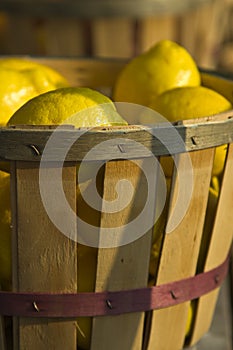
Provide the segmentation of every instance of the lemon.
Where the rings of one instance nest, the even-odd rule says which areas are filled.
[[[150,108],[158,112],[170,122],[174,122],[180,120],[196,118],[208,116],[220,113],[232,109],[232,105],[229,100],[217,92],[204,86],[199,86],[195,87],[182,87],[169,90],[158,96],[150,103]],[[223,170],[226,153],[226,146],[223,145],[216,148],[216,151],[213,168],[213,175],[219,175]],[[167,167],[165,162],[166,173],[168,173],[169,164]],[[140,122],[143,123],[143,117]],[[167,162],[170,160],[167,157]],[[154,116],[152,113],[150,117]]]
[[[10,193],[10,175],[0,170],[0,285],[3,290],[9,290],[11,286],[11,230],[10,226],[11,222]]]
[[[185,333],[186,337],[188,337],[189,336],[191,332],[194,319],[195,312],[196,306],[196,300],[192,300],[190,303],[189,307],[188,308],[188,317],[187,317]]]
[[[127,125],[127,123],[117,112],[114,104],[110,98],[95,90],[84,87],[66,87],[44,93],[31,99],[14,113],[8,122],[8,125],[26,124],[35,125],[59,125],[67,120],[69,124],[72,124],[76,127],[92,127],[96,126]]]
[[[4,126],[8,121],[14,112],[25,103],[25,102],[39,94],[62,87],[69,86],[68,81],[61,74],[49,67],[32,61],[20,58],[13,57],[0,60],[0,108],[1,112],[0,119],[0,126]]]
[[[95,285],[96,268],[97,260],[97,248],[89,247],[79,244],[78,245],[78,273],[77,277],[78,289],[79,292],[89,292],[94,291]],[[77,326],[77,335],[78,347],[82,349],[90,349],[91,332],[92,322],[92,317],[79,317],[76,322]]]
[[[149,270],[149,280],[150,282],[155,281],[161,253],[162,245],[165,231],[167,218],[168,213],[169,197],[171,186],[171,180],[170,178],[166,178],[166,190],[167,188],[166,200],[162,209],[158,198],[157,206],[161,209],[161,213],[159,217],[155,223],[153,228],[152,245],[150,253]]]
[[[193,58],[185,48],[170,40],[162,40],[157,43],[146,52],[136,57],[129,61],[120,73],[115,83],[113,91],[113,100],[121,102],[129,102],[148,106],[153,98],[167,90],[180,86],[199,86],[201,81],[199,70]]]
[[[211,74],[207,72],[202,72],[201,75],[202,85],[203,85],[216,91],[222,95],[226,98],[233,104],[233,82],[232,80],[227,78],[221,77],[221,75],[215,74]]]
[[[179,120],[196,118],[213,115],[221,112],[229,110],[232,108],[232,104],[225,97],[213,90],[202,86],[195,87],[179,87],[165,92],[156,98],[151,102],[149,107],[159,112],[162,116],[166,118],[171,122]]]
[[[222,173],[224,167],[226,155],[227,149],[227,145],[226,144],[216,147],[215,152],[214,161],[213,172],[213,176],[220,176]]]
[[[198,266],[197,268],[198,272],[202,272],[205,263],[205,259],[207,254],[211,238],[212,230],[214,222],[217,207],[219,195],[219,180],[217,176],[213,176],[211,180],[207,205],[203,233],[202,238],[199,255],[198,262]]]

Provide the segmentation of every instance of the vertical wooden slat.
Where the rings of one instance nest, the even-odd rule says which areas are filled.
[[[214,151],[211,149],[208,150],[191,152],[190,156],[193,168],[193,187],[191,200],[186,213],[179,225],[165,236],[156,284],[158,285],[169,282],[182,279],[195,274],[196,266],[199,250],[207,200],[211,173],[211,167]],[[175,306],[155,311],[152,314],[151,333],[148,346],[148,350],[157,349],[172,350],[180,350],[183,346],[189,302]],[[187,186],[185,192],[183,192],[184,197],[190,190],[189,183],[185,184],[182,182],[178,183],[179,179],[175,176],[171,192],[171,197],[169,207],[169,212],[172,213],[174,207],[178,205],[182,207],[182,198],[178,204],[176,202],[179,185],[182,186],[182,191]],[[186,171],[185,167],[184,156],[182,153],[179,157],[178,171]],[[189,177],[189,171],[185,174]]]
[[[38,50],[36,34],[36,28],[34,20],[27,16],[21,17],[16,15],[10,14],[8,18],[7,29],[5,33],[4,43],[5,45],[5,54],[15,55],[16,54],[38,54]]]
[[[43,39],[44,50],[46,55],[57,55],[72,56],[85,55],[88,37],[87,35],[85,26],[83,21],[74,19],[60,18],[47,18],[43,23],[40,29]]]
[[[39,167],[34,164],[17,162],[15,170],[11,174],[12,184],[12,189],[15,189],[13,196],[15,200],[15,208],[13,207],[13,225],[14,229],[13,236],[13,289],[17,291],[56,292],[73,292],[77,291],[77,252],[76,243],[68,238],[56,228],[50,220],[42,203],[39,186]],[[36,349],[41,350],[54,349],[58,349],[76,350],[76,328],[74,320],[69,320],[20,318],[14,320],[14,349]],[[70,205],[75,210],[76,167],[72,166],[64,167],[63,178],[63,185],[65,194]],[[56,181],[52,168],[44,168],[43,171],[51,171],[47,174],[53,182]],[[72,222],[74,231],[77,223]],[[57,203],[57,211],[59,214],[59,203]],[[64,215],[64,222],[66,218]]]
[[[233,143],[229,147],[229,148],[226,166],[223,177],[219,198],[218,206],[215,218],[211,239],[204,269],[205,272],[219,265],[225,260],[230,248],[232,241],[233,234],[232,225],[232,215],[231,211],[233,200],[232,174],[233,172]],[[203,334],[207,332],[211,324],[216,303],[219,291],[219,288],[200,298],[198,304],[197,314],[190,344],[193,344],[201,338]]]
[[[180,44],[187,48],[196,61],[199,66],[210,68],[215,68],[216,66],[217,53],[221,44],[223,38],[223,34],[226,23],[224,14],[226,7],[225,1],[220,1],[216,0],[198,7],[196,10],[188,12],[184,15],[180,17],[180,38],[179,40]]]
[[[178,39],[179,43],[187,49],[194,58],[196,58],[197,52],[197,50],[199,50],[200,43],[197,43],[197,41],[198,25],[202,25],[199,22],[198,16],[199,12],[197,11],[201,11],[201,9],[197,9],[197,10],[187,12],[185,15],[179,17],[179,35]]]
[[[1,315],[0,318],[0,350],[6,350],[6,345],[5,330],[4,319]]]
[[[111,248],[99,248],[98,253],[96,284],[96,291],[102,291],[107,290],[111,291],[116,290],[139,288],[147,285],[150,250],[151,244],[152,230],[149,230],[138,239],[128,244]],[[126,224],[138,215],[144,206],[147,194],[147,185],[141,174],[141,170],[133,163],[129,161],[114,161],[107,163],[105,171],[104,188],[103,199],[110,201],[116,199],[115,187],[117,182],[122,179],[126,179],[130,181],[135,191],[132,200],[128,206],[120,212],[112,214],[107,214],[102,211],[101,224],[101,229],[108,227],[115,227],[121,229],[122,225]],[[91,350],[98,349],[109,349],[116,350],[120,349],[124,350],[135,349],[141,350],[142,342],[144,317],[144,313],[133,313],[114,316],[110,316],[93,319],[93,324]],[[102,235],[108,235],[100,231],[100,238],[104,239]],[[130,195],[126,192],[123,196],[126,198]],[[153,204],[151,209],[153,212]]]
[[[109,57],[124,58],[128,58],[133,56],[135,52],[134,33],[134,22],[132,19],[122,18],[101,18],[99,19],[94,19],[91,24],[92,30],[93,52],[93,56]]]
[[[165,16],[161,16],[144,18],[138,21],[138,25],[137,44],[137,48],[138,53],[143,52],[147,50],[158,41],[165,39],[173,40],[177,41],[177,20],[176,16],[167,15]]]

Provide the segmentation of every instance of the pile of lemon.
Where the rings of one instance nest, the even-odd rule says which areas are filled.
[[[233,82],[225,80],[222,84],[222,80],[205,73],[201,73],[195,61],[185,48],[170,40],[162,40],[155,45],[149,50],[133,59],[126,65],[120,73],[114,86],[113,97],[115,101],[134,103],[143,105],[159,113],[170,122],[174,122],[180,120],[198,118],[214,115],[232,109],[233,97]],[[218,185],[216,184],[223,170],[226,152],[226,147],[224,145],[216,148],[215,156],[212,175],[211,189],[212,197],[216,197]],[[156,123],[156,114],[151,113],[147,115],[145,114],[139,116],[137,122],[143,124],[151,124]],[[165,175],[169,178],[171,174],[170,162],[163,162]]]
[[[186,49],[174,42],[168,40],[164,40],[159,42],[148,51],[131,60],[120,73],[114,85],[112,99],[97,91],[86,87],[72,87],[66,79],[58,72],[48,67],[29,60],[18,58],[0,59],[0,126],[23,124],[40,125],[58,125],[68,120],[69,124],[73,123],[75,127],[86,127],[120,125],[127,125],[127,121],[117,111],[114,102],[128,102],[143,105],[156,111],[172,122],[176,120],[208,116],[232,109],[232,95],[233,87],[230,83],[227,90],[209,80],[209,76],[204,77],[209,88],[202,85],[202,77],[195,62]],[[11,225],[9,173],[0,170],[0,287],[8,291],[11,287]],[[80,264],[91,271],[80,272],[79,291],[92,291],[94,287],[96,259],[96,249],[80,246],[79,253]],[[155,227],[154,242],[151,252],[151,262],[150,271],[153,276],[158,259],[165,216],[161,216]],[[80,346],[85,349],[89,348],[91,320],[78,319],[79,341]],[[225,147],[219,147],[216,153],[213,172],[214,185],[223,170],[225,155]],[[218,195],[217,185],[211,187],[210,217],[213,213]],[[149,121],[140,116],[137,122],[144,124]],[[77,188],[77,200],[81,200],[79,191]],[[149,122],[154,123],[150,118]]]
[[[198,118],[214,115],[232,109],[233,97],[233,82],[218,80],[217,78],[206,73],[201,74],[195,61],[186,49],[174,42],[167,40],[162,40],[146,52],[131,60],[123,69],[119,75],[114,87],[113,96],[115,101],[121,101],[143,105],[159,113],[170,122],[174,122],[180,120]],[[203,236],[198,263],[201,268],[211,234],[211,230],[216,210],[219,192],[219,180],[223,171],[226,153],[226,144],[216,148],[212,172]],[[166,205],[162,214],[154,228],[154,239],[151,252],[149,284],[154,284],[153,276],[155,276],[158,266],[167,212]],[[167,178],[168,192],[170,185],[170,177],[172,173],[172,163],[170,157],[164,158],[161,163]],[[151,124],[156,123],[156,114],[146,112],[139,116],[137,122],[143,124]],[[195,303],[191,303],[187,322],[186,333],[188,336],[192,326]]]

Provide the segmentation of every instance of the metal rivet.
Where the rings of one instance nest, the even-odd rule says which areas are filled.
[[[176,299],[174,300],[178,299],[178,298],[174,292],[174,291],[171,290],[170,293],[173,299]]]
[[[218,275],[217,274],[214,278],[215,283],[218,284],[220,279]]]
[[[124,146],[125,145],[119,144],[117,145],[121,153],[126,153],[125,148],[124,150]]]
[[[197,144],[196,137],[194,136],[192,136],[191,139],[193,145],[196,146]]]
[[[106,303],[109,309],[113,309],[113,307],[110,300],[108,299],[107,298]]]
[[[29,145],[28,145],[34,152],[37,156],[41,155],[41,154],[38,148],[36,148],[38,147],[32,144],[31,144]]]
[[[37,312],[40,312],[40,310],[36,302],[34,301],[32,304],[34,308]]]

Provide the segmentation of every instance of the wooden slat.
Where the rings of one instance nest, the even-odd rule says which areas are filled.
[[[64,56],[68,57],[71,56],[82,56],[86,55],[86,51],[87,45],[86,40],[88,40],[88,33],[87,28],[84,21],[79,21],[74,19],[60,18],[49,18],[44,20],[42,25],[40,27],[40,36],[41,44],[43,48],[45,55]]]
[[[164,240],[156,284],[157,285],[182,279],[195,274],[196,266],[200,244],[209,189],[212,162],[214,153],[213,149],[209,149],[203,151],[191,152],[190,156],[193,168],[193,187],[191,200],[186,213],[185,212],[182,221],[171,232],[167,233]],[[185,335],[185,331],[189,302],[172,307],[153,312],[151,324],[151,333],[149,341],[148,350],[156,349],[177,350],[181,349],[183,345]],[[177,192],[186,189],[183,193],[183,197],[179,199],[179,209],[180,211],[187,195],[191,189],[191,183],[180,180],[181,189],[179,189],[179,185],[177,176],[173,178],[173,186],[171,189],[171,195],[169,211],[171,216],[174,209],[177,205]],[[184,171],[187,180],[190,176],[185,167],[184,154],[180,154],[179,161],[178,171]]]
[[[177,32],[178,28],[177,23],[177,16],[165,15],[164,16],[150,17],[144,18],[138,21],[138,26],[139,26],[138,30],[137,45],[137,53],[143,52],[147,50],[158,41],[166,39],[171,40],[175,40],[176,42],[178,36]]]
[[[232,176],[233,168],[233,144],[231,144],[229,148],[226,166],[222,182],[220,193],[219,201],[210,243],[204,270],[207,271],[219,265],[226,257],[229,251],[233,236],[232,225],[232,214],[230,208],[232,208],[233,198]],[[197,340],[201,338],[203,334],[207,332],[210,326],[212,319],[219,291],[218,289],[200,298],[198,304],[197,315],[195,319],[195,324],[190,344],[194,344]]]
[[[142,287],[147,285],[148,275],[148,269],[151,243],[152,231],[151,229],[140,238],[128,244],[111,248],[100,248],[98,252],[97,274],[96,281],[96,291],[102,291],[107,290],[111,291]],[[101,224],[100,239],[108,239],[108,233],[102,230],[107,227],[116,227],[116,235],[121,231],[121,227],[139,215],[146,200],[147,186],[141,175],[141,171],[133,162],[126,161],[117,162],[113,161],[106,164],[104,187],[104,199],[110,201],[116,199],[115,187],[117,182],[122,179],[126,179],[130,181],[133,186],[134,192],[133,202],[120,212],[115,214],[110,214],[102,213]],[[98,349],[126,350],[133,349],[141,350],[142,342],[144,317],[144,313],[133,313],[110,317],[95,318],[93,322],[93,328],[91,350]],[[125,191],[124,201],[130,195]],[[153,213],[153,204],[151,208]]]
[[[187,47],[201,65],[210,66],[216,63],[215,51],[222,42],[226,20],[227,8],[226,1],[198,1],[175,1],[149,1],[145,2],[138,1],[136,5],[131,1],[125,2],[121,1],[113,2],[90,1],[83,6],[81,2],[72,1],[68,4],[64,4],[60,1],[49,1],[35,4],[26,1],[2,1],[1,7],[8,12],[10,25],[8,30],[5,51],[10,54],[31,53],[38,54],[68,56],[84,54],[113,57],[131,57],[138,53],[143,51],[157,41],[165,38],[177,41]],[[91,21],[92,31],[92,38],[90,38],[89,28],[81,23],[87,19]],[[139,29],[135,26],[135,22],[139,17]],[[176,21],[179,15],[182,21]],[[90,50],[86,51],[87,44]]]
[[[0,350],[6,350],[6,341],[5,326],[4,319],[1,315],[0,318]]]
[[[179,36],[178,40],[179,44],[185,47],[195,59],[196,57],[196,51],[200,45],[197,41],[198,23],[199,21],[198,16],[200,11],[202,11],[202,7],[201,9],[197,9],[193,11],[190,11],[185,14],[185,16],[180,16],[179,23]]]
[[[139,157],[148,157],[151,155],[150,150],[157,156],[170,154],[171,150],[173,154],[182,152],[183,150],[190,151],[221,145],[226,143],[233,138],[233,110],[225,113],[199,120],[189,120],[186,125],[178,125],[172,128],[171,125],[161,124],[153,127],[153,128],[134,125],[117,127],[101,127],[97,129],[88,130],[80,129],[65,128],[57,132],[53,135],[53,139],[58,141],[55,147],[46,154],[46,160],[59,161],[61,153],[68,144],[69,140],[78,140],[72,145],[72,149],[67,154],[66,160],[71,161],[81,160],[91,148],[92,150],[89,160],[105,160],[111,158],[121,157],[122,155],[120,144],[124,149],[124,155],[126,159],[130,159]],[[0,128],[0,158],[3,160],[16,160],[39,161],[41,157],[46,144],[53,131],[51,128],[46,127],[29,126],[27,130],[23,125],[18,128]],[[101,150],[95,146],[107,140],[112,140],[108,147]],[[166,139],[166,143],[162,141]]]
[[[180,44],[187,48],[196,61],[199,66],[204,67],[212,68],[216,67],[216,53],[223,38],[223,34],[225,26],[225,17],[226,5],[225,1],[220,1],[216,0],[198,7],[193,11],[188,12],[183,16],[180,17],[180,33],[179,40]]]
[[[92,32],[92,50],[93,56],[106,57],[124,58],[128,58],[134,56],[135,52],[134,31],[134,20],[127,18],[101,18],[97,19],[94,19],[91,24]]]
[[[5,40],[4,38],[5,51],[8,55],[25,54],[35,55],[39,54],[38,48],[36,28],[36,24],[34,20],[29,17],[20,17],[11,14],[8,18],[7,28],[5,32]]]
[[[18,162],[16,166],[14,173],[11,174],[12,182],[13,197],[16,201],[13,208],[13,285],[13,290],[18,291],[57,292],[73,292],[77,291],[77,250],[76,243],[68,238],[55,227],[48,217],[45,209],[41,200],[39,184],[39,170],[38,166],[27,163]],[[76,328],[74,320],[60,320],[20,318],[14,320],[14,349],[36,349],[40,350],[55,349],[59,349],[76,350]],[[75,194],[76,180],[75,182],[76,168],[73,166],[64,167],[63,180],[64,191],[71,206],[75,211]],[[53,182],[56,181],[54,170],[51,168],[43,169]],[[57,214],[60,215],[59,210],[59,203],[57,203]],[[75,229],[75,222],[68,225]],[[65,222],[66,218],[64,215],[63,219]],[[54,192],[54,200],[56,195]]]
[[[31,59],[49,66],[56,69],[60,72],[67,78],[71,85],[76,86],[87,86],[91,88],[106,87],[112,87],[115,81],[118,74],[123,67],[125,63],[125,59],[113,60],[109,59],[94,59],[90,58],[85,59],[81,58],[77,59],[72,58],[68,58],[64,59],[60,58],[31,57]]]

